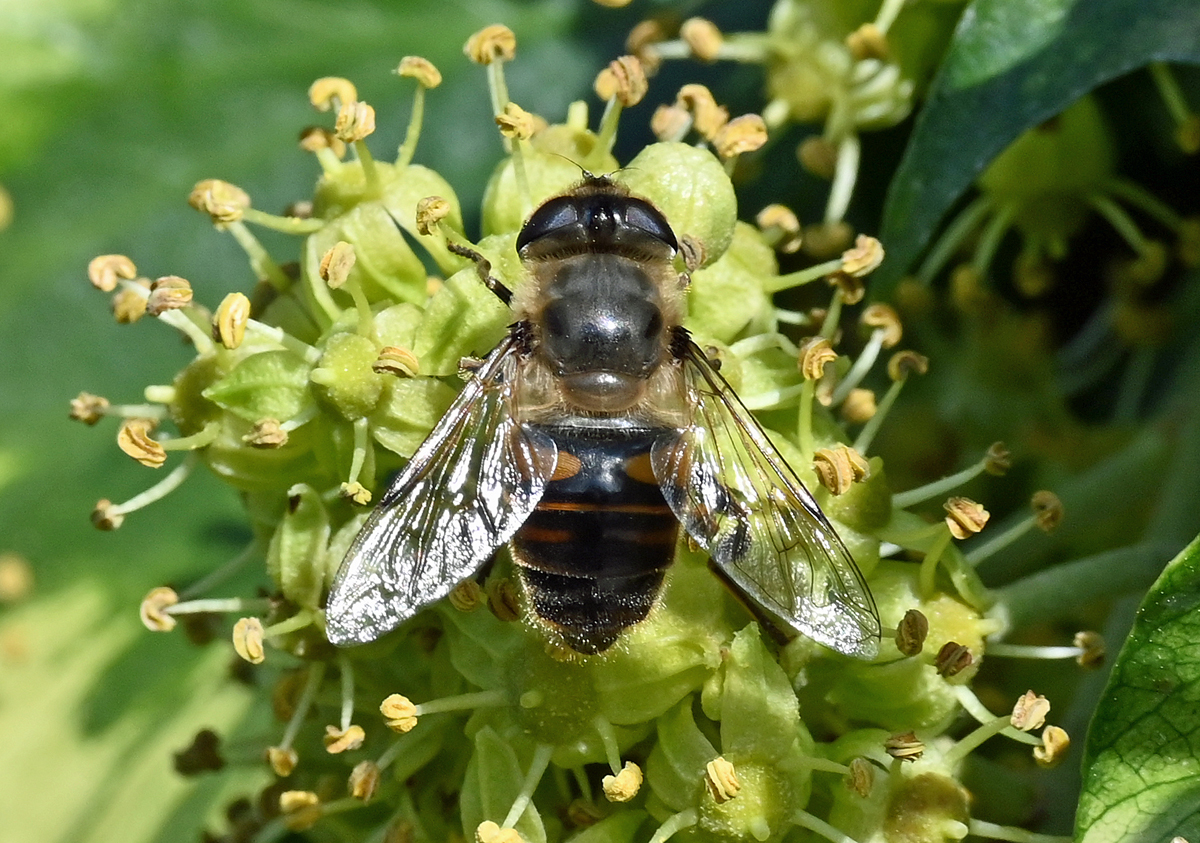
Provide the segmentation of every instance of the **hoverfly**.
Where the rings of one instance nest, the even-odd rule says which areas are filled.
[[[361,644],[380,637],[478,572],[500,545],[508,543],[532,611],[578,653],[599,653],[651,611],[675,551],[680,525],[707,551],[717,572],[750,603],[783,625],[844,654],[870,658],[875,652],[881,627],[872,597],[852,558],[813,498],[718,371],[682,326],[685,282],[672,265],[679,245],[665,217],[654,205],[609,178],[586,174],[582,183],[536,208],[515,243],[528,275],[514,293],[493,277],[486,259],[466,248],[457,251],[474,259],[481,277],[516,313],[507,335],[476,368],[464,389],[383,496],[350,547],[333,584],[326,609],[326,634],[335,645]]]

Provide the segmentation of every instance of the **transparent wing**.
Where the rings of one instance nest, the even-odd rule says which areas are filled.
[[[868,658],[877,653],[880,624],[874,602],[862,576],[839,537],[810,494],[721,375],[712,366],[694,342],[689,341],[681,365],[694,417],[678,438],[663,442],[652,454],[655,475],[672,510],[689,533],[707,549],[715,563],[750,598],[798,632],[844,654]]]
[[[340,646],[376,640],[427,605],[447,595],[457,583],[474,573],[497,547],[508,540],[533,510],[555,465],[557,453],[551,440],[520,424],[511,411],[520,362],[511,336],[492,352],[381,499],[352,544],[333,583],[326,609],[326,632],[330,641]]]

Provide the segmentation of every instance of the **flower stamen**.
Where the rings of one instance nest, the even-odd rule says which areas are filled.
[[[1035,527],[1047,533],[1056,529],[1063,515],[1063,507],[1058,497],[1049,491],[1042,490],[1034,493],[1030,502],[1032,513],[1022,520],[973,549],[965,555],[967,562],[975,567],[1015,541]]]
[[[441,73],[429,60],[419,56],[406,56],[400,62],[395,72],[401,77],[415,78],[418,83],[414,93],[413,103],[405,139],[398,150],[395,164],[398,169],[405,167],[412,161],[423,124],[426,90],[438,87],[442,81]]]
[[[925,485],[894,494],[892,499],[894,508],[906,509],[929,500],[941,497],[951,490],[963,485],[984,473],[995,473],[989,470],[996,465],[996,452],[1003,447],[1002,443],[995,443],[981,459],[961,471]]]
[[[93,522],[102,529],[115,529],[120,526],[123,517],[163,498],[183,483],[196,464],[196,453],[192,452],[174,469],[165,477],[155,485],[121,504],[114,505],[108,500],[99,501],[93,513]]]

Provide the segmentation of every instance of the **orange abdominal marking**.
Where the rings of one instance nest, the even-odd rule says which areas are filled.
[[[549,480],[554,481],[568,479],[575,476],[580,471],[582,464],[579,458],[574,455],[564,451],[560,451],[555,469]]]
[[[647,452],[627,460],[623,468],[630,478],[639,482],[654,485],[657,481],[653,472],[650,454]]]

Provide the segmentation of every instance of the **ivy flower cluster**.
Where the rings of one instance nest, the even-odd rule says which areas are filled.
[[[966,553],[960,547],[988,524],[985,507],[953,492],[981,473],[1003,473],[1010,457],[999,443],[962,472],[926,487],[894,494],[872,442],[907,381],[937,364],[902,346],[903,328],[894,309],[877,303],[850,315],[883,254],[878,242],[864,235],[834,259],[781,275],[775,253],[793,248],[803,226],[783,205],[762,209],[755,224],[740,221],[729,171],[765,140],[767,121],[756,115],[730,118],[699,85],[680,91],[672,137],[644,148],[618,175],[630,190],[655,202],[676,230],[690,278],[688,325],[834,521],[870,586],[886,633],[872,661],[850,660],[803,638],[782,643],[755,621],[683,542],[656,609],[601,656],[585,656],[552,645],[529,616],[504,552],[484,582],[465,581],[446,599],[374,644],[338,651],[325,640],[323,607],[332,578],[386,476],[411,456],[456,395],[460,361],[488,351],[503,335],[511,314],[482,283],[460,246],[480,253],[510,288],[522,283],[515,238],[530,210],[590,173],[618,170],[612,151],[622,111],[646,95],[645,69],[634,55],[615,60],[595,81],[605,107],[594,131],[584,102],[553,125],[509,100],[503,67],[517,55],[513,32],[495,25],[472,36],[465,53],[485,70],[504,151],[484,194],[481,238],[469,239],[451,183],[414,160],[426,96],[441,80],[425,59],[405,57],[396,70],[415,90],[411,124],[393,161],[377,160],[368,148],[375,113],[347,79],[318,79],[308,92],[315,109],[335,114],[333,125],[306,129],[300,141],[322,167],[312,200],[279,217],[259,210],[237,186],[212,179],[196,185],[188,201],[243,246],[260,284],[206,306],[204,287],[177,276],[145,279],[126,255],[96,257],[88,272],[122,323],[156,319],[183,334],[196,356],[168,385],[147,387],[143,403],[119,404],[85,393],[72,401],[71,416],[92,425],[113,418],[120,449],[164,478],[129,501],[97,503],[92,521],[108,531],[174,490],[201,464],[241,493],[255,537],[238,557],[188,588],[153,587],[140,609],[151,631],[225,617],[235,651],[269,692],[281,725],[261,754],[274,779],[258,799],[240,801],[208,839],[270,840],[290,829],[321,839],[526,841],[782,840],[813,834],[831,841],[943,841],[974,834],[1040,839],[975,818],[961,772],[973,752],[994,735],[1029,745],[1031,764],[1053,765],[1067,753],[1068,735],[1046,721],[1050,702],[1031,691],[995,714],[971,690],[972,679],[1006,627],[973,565],[1029,528],[1053,529],[1062,513],[1052,493],[1038,493],[1027,521]],[[223,765],[221,737],[205,730],[176,759],[181,773],[209,774]],[[829,304],[805,314],[775,307],[774,292],[828,281]],[[267,596],[221,594],[232,571],[265,561]],[[298,263],[280,263],[262,247],[254,226],[295,234]],[[1103,644],[1086,633],[1047,656],[1095,660]]]

